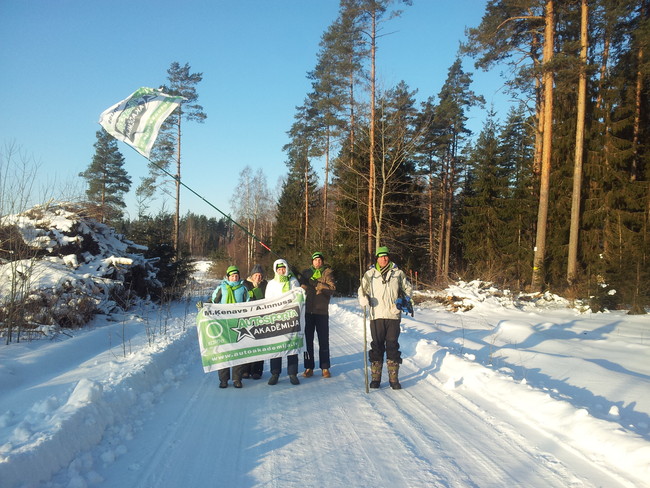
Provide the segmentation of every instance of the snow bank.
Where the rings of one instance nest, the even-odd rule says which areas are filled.
[[[25,413],[15,411],[5,412],[0,418],[0,432],[6,440],[0,447],[0,480],[3,488],[34,485],[47,480],[62,468],[69,467],[72,480],[81,460],[71,464],[79,454],[97,444],[106,435],[128,436],[132,430],[127,427],[134,416],[151,407],[161,393],[178,382],[185,375],[188,362],[184,357],[195,344],[194,328],[188,329],[183,321],[167,324],[167,333],[159,337],[154,344],[143,344],[141,335],[138,343],[129,345],[137,351],[122,358],[106,353],[89,365],[80,365],[78,369],[69,373],[68,389],[30,406]],[[105,343],[108,330],[118,333],[120,325],[108,325],[89,332],[94,337],[92,342]],[[103,454],[105,462],[120,455],[121,443],[118,439],[113,448]],[[68,339],[66,347],[75,348],[75,339]],[[91,469],[85,465],[84,471]]]

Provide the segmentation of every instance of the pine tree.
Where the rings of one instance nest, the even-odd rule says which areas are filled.
[[[86,193],[88,200],[88,206],[99,221],[104,222],[115,223],[123,217],[123,210],[126,206],[123,195],[129,191],[131,184],[131,180],[124,168],[124,158],[118,149],[117,140],[102,128],[96,132],[95,153],[90,164],[86,170],[78,175],[87,180],[88,187]]]
[[[320,205],[319,194],[317,190],[317,178],[311,163],[311,159],[317,150],[318,140],[315,136],[314,126],[310,122],[306,106],[302,106],[297,109],[294,123],[289,133],[292,141],[283,148],[288,155],[287,164],[289,172],[282,188],[277,207],[276,220],[273,233],[274,251],[296,262],[304,254],[313,243],[319,243],[322,236],[311,218],[312,211]]]
[[[436,261],[436,278],[444,282],[448,279],[451,254],[452,231],[454,226],[455,195],[461,184],[461,176],[463,160],[460,156],[460,149],[465,138],[472,133],[466,126],[466,110],[473,106],[484,104],[484,98],[476,95],[470,88],[472,77],[471,73],[466,73],[462,68],[462,62],[458,57],[449,69],[447,78],[438,96],[439,103],[435,111],[432,127],[438,129],[436,140],[436,157],[439,163],[439,173],[440,195],[441,200],[437,238],[438,247]]]
[[[401,11],[397,10],[390,11],[389,8],[396,0],[359,0],[357,8],[362,30],[367,37],[368,48],[367,50],[370,67],[369,72],[369,105],[370,111],[369,115],[368,182],[367,229],[367,257],[372,256],[375,248],[381,244],[381,236],[374,231],[373,227],[380,219],[373,213],[378,206],[376,200],[376,183],[375,179],[376,173],[375,161],[376,127],[376,98],[377,94],[376,83],[376,61],[377,43],[380,36],[381,23],[401,15]],[[404,4],[410,5],[410,0],[402,0]],[[388,19],[384,18],[388,13]]]
[[[438,178],[439,166],[437,156],[437,141],[443,128],[435,125],[435,115],[437,108],[434,97],[430,97],[421,104],[421,110],[418,116],[417,129],[422,135],[419,140],[416,158],[417,169],[425,181],[424,188],[425,194],[421,196],[425,212],[426,228],[424,232],[424,248],[426,252],[426,277],[431,280],[435,275],[435,236],[435,230],[438,224],[440,193],[440,183]]]
[[[464,202],[462,230],[462,240],[464,244],[464,258],[469,264],[472,277],[494,280],[503,278],[501,272],[504,262],[502,258],[503,234],[504,202],[507,195],[507,184],[500,144],[498,138],[499,126],[491,111],[469,156],[468,164],[471,169],[471,176],[467,192],[464,196]]]
[[[517,76],[507,84],[514,90],[523,89],[535,99],[537,132],[536,136],[535,167],[540,169],[540,185],[535,253],[533,266],[532,287],[536,289],[541,288],[544,278],[544,268],[546,248],[546,234],[552,149],[553,107],[553,72],[551,63],[554,51],[555,37],[555,1],[524,0],[517,2],[498,0],[488,4],[480,26],[469,30],[468,42],[463,46],[463,51],[477,58],[476,66],[486,69],[497,63],[505,62],[511,65]],[[522,58],[529,57],[529,63],[523,63]]]
[[[167,71],[169,84],[161,86],[161,90],[167,94],[184,97],[184,99],[169,117],[164,122],[152,151],[151,159],[153,164],[149,165],[150,177],[143,179],[139,193],[144,196],[153,193],[152,187],[159,187],[159,180],[163,175],[160,168],[168,173],[172,173],[171,167],[175,162],[175,173],[173,178],[175,190],[172,194],[175,202],[175,212],[173,238],[174,249],[179,249],[180,226],[180,198],[181,176],[181,138],[182,134],[181,125],[183,120],[202,123],[207,117],[202,106],[197,103],[199,96],[196,90],[196,85],[201,82],[203,77],[203,73],[190,73],[190,66],[187,62],[183,67],[177,62],[172,62],[170,67]]]
[[[328,211],[330,202],[329,189],[332,155],[337,146],[343,144],[342,138],[346,125],[346,117],[345,106],[348,101],[350,70],[357,71],[359,67],[351,68],[350,56],[355,50],[355,43],[351,40],[345,17],[340,16],[327,30],[323,35],[320,44],[321,48],[315,69],[308,74],[308,78],[312,80],[313,91],[308,95],[307,102],[313,117],[312,123],[315,127],[316,137],[321,140],[317,145],[316,157],[324,157],[325,168],[323,178],[323,223],[329,223]]]
[[[511,280],[518,289],[522,288],[524,283],[530,283],[535,231],[534,227],[537,195],[534,188],[535,176],[533,171],[535,146],[534,126],[527,115],[524,107],[522,103],[518,106],[511,108],[499,137],[504,170],[507,181],[508,191],[504,201],[503,211],[502,244],[501,251],[503,258],[503,272],[506,279]]]

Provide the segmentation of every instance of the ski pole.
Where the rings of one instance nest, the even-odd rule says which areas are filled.
[[[368,395],[369,391],[368,371],[367,350],[367,306],[364,306],[364,338],[363,359],[364,363],[365,383],[365,390]]]

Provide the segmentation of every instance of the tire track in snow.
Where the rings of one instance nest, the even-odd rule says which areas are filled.
[[[206,375],[202,371],[195,337],[187,343],[187,376],[178,388],[165,391],[151,407],[151,412],[133,421],[141,426],[133,440],[124,443],[127,454],[99,470],[105,481],[94,486],[150,487],[203,486],[247,486],[288,488],[310,486],[368,486],[451,487],[520,486],[542,487],[567,486],[584,487],[598,484],[574,476],[566,465],[566,457],[561,447],[550,443],[546,449],[537,447],[522,432],[522,421],[499,412],[490,401],[472,389],[444,390],[431,369],[418,367],[407,352],[402,369],[403,391],[393,391],[386,387],[366,394],[364,390],[363,321],[357,311],[333,304],[330,309],[330,336],[333,378],[324,380],[317,375],[301,381],[301,386],[289,385],[285,360],[279,385],[266,386],[269,375],[267,361],[262,381],[244,380],[244,389],[219,390],[216,372]]]
[[[537,486],[598,486],[597,481],[577,477],[568,466],[554,455],[539,449],[520,433],[519,425],[509,423],[514,419],[492,418],[478,405],[469,401],[459,392],[441,390],[441,383],[433,377],[414,373],[412,360],[405,356],[401,371],[401,381],[405,389],[393,392],[385,386],[371,395],[377,410],[383,413],[383,421],[401,435],[404,448],[413,455],[418,455],[433,466],[441,481],[441,486],[512,486],[516,485]],[[351,311],[345,307],[337,307],[336,316],[348,334],[353,336],[363,343],[363,330],[362,319],[357,311]],[[576,460],[572,452],[567,452],[561,447],[553,446],[554,450],[569,460],[571,466],[584,462],[583,458]]]

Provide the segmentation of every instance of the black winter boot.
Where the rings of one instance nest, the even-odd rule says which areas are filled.
[[[375,389],[380,387],[382,372],[383,365],[383,361],[372,361],[371,364],[371,382],[369,386],[371,388],[375,388]]]
[[[399,383],[398,376],[399,368],[400,364],[394,361],[388,360],[387,362],[387,366],[389,377],[389,383],[392,389],[396,390],[401,389],[401,384]]]

